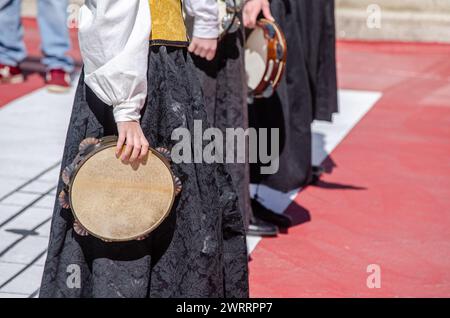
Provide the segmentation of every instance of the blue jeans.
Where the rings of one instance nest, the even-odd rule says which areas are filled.
[[[73,72],[73,60],[67,54],[70,48],[70,42],[68,29],[66,24],[68,0],[37,0],[38,6],[38,14],[37,19],[39,26],[41,37],[41,46],[44,57],[41,62],[47,66],[47,69],[63,69],[67,72]],[[27,54],[23,38],[23,27],[21,23],[21,0],[0,0],[0,63],[5,65],[16,66],[26,58]]]

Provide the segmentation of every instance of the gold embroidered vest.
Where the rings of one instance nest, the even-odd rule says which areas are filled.
[[[186,46],[187,46],[189,40],[187,34],[182,11],[182,5],[181,0],[149,0],[151,13],[152,27],[150,38],[150,45]]]

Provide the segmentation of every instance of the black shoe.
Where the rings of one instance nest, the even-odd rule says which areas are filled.
[[[253,216],[250,221],[250,223],[247,230],[247,235],[254,236],[270,237],[274,237],[277,236],[278,232],[278,228],[274,225],[263,221]]]
[[[320,179],[320,178],[325,171],[325,170],[323,167],[319,166],[312,166],[312,172],[310,184],[316,184]]]
[[[281,228],[287,228],[291,226],[292,226],[292,220],[289,216],[282,214],[277,213],[269,209],[268,209],[261,204],[255,199],[252,199],[251,202],[253,213],[256,217],[266,222],[276,225]]]

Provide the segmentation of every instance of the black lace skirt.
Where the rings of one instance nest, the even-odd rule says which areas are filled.
[[[225,135],[226,128],[237,128],[248,129],[247,82],[245,75],[244,56],[244,29],[242,26],[239,31],[228,34],[219,42],[216,55],[212,61],[208,61],[202,58],[194,56],[193,58],[204,94],[205,100],[205,106],[208,119],[213,126],[221,130]],[[228,163],[227,168],[232,178],[233,182],[238,194],[240,208],[244,216],[244,222],[247,226],[252,214],[250,202],[249,184],[250,182],[250,172],[248,163]],[[235,148],[233,156],[236,156],[237,148]]]
[[[106,243],[91,236],[81,238],[72,229],[73,218],[70,210],[64,209],[55,204],[48,251],[40,292],[40,297],[248,297],[248,278],[245,233],[235,191],[225,167],[221,164],[173,163],[174,172],[183,181],[183,190],[176,200],[169,217],[146,240],[117,243]],[[194,120],[202,120],[204,130],[207,126],[203,97],[191,59],[184,48],[151,47],[148,75],[149,84],[147,102],[142,115],[141,124],[145,135],[153,147],[165,147],[169,149],[177,142],[171,140],[171,132],[180,126],[189,129],[193,133]],[[105,130],[90,108],[86,96],[86,88],[82,75],[76,94],[65,147],[62,168],[74,159],[80,142],[87,137],[103,137]],[[60,179],[58,193],[63,185]]]

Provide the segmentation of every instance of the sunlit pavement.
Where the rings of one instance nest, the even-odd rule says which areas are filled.
[[[251,271],[251,296],[262,297],[424,297],[450,296],[450,162],[450,45],[384,43],[340,42],[338,46],[339,85],[341,89],[363,90],[382,93],[377,102],[322,163],[329,172],[317,186],[307,188],[299,194],[285,212],[293,217],[299,223],[277,239],[263,239],[252,254]],[[353,104],[350,99],[340,105],[343,112]],[[374,278],[380,279],[375,285]],[[358,100],[356,107],[362,105]]]
[[[314,122],[314,163],[323,163],[329,172],[317,186],[285,194],[261,187],[258,192],[269,208],[292,215],[296,225],[275,239],[249,238],[249,249],[253,252],[250,267],[251,294],[258,297],[387,296],[450,296],[450,216],[449,212],[450,138],[450,47],[442,45],[343,42],[338,44],[338,53],[340,112],[331,123]],[[0,216],[0,297],[37,297],[45,256],[61,156],[74,93],[53,96],[44,89],[42,78],[35,72],[42,70],[37,61],[39,40],[34,19],[26,19],[26,41],[31,57],[24,65],[30,73],[27,83],[19,86],[0,85]],[[366,283],[369,264],[378,265],[381,271],[381,289],[370,289]],[[71,54],[79,60],[76,47]]]

